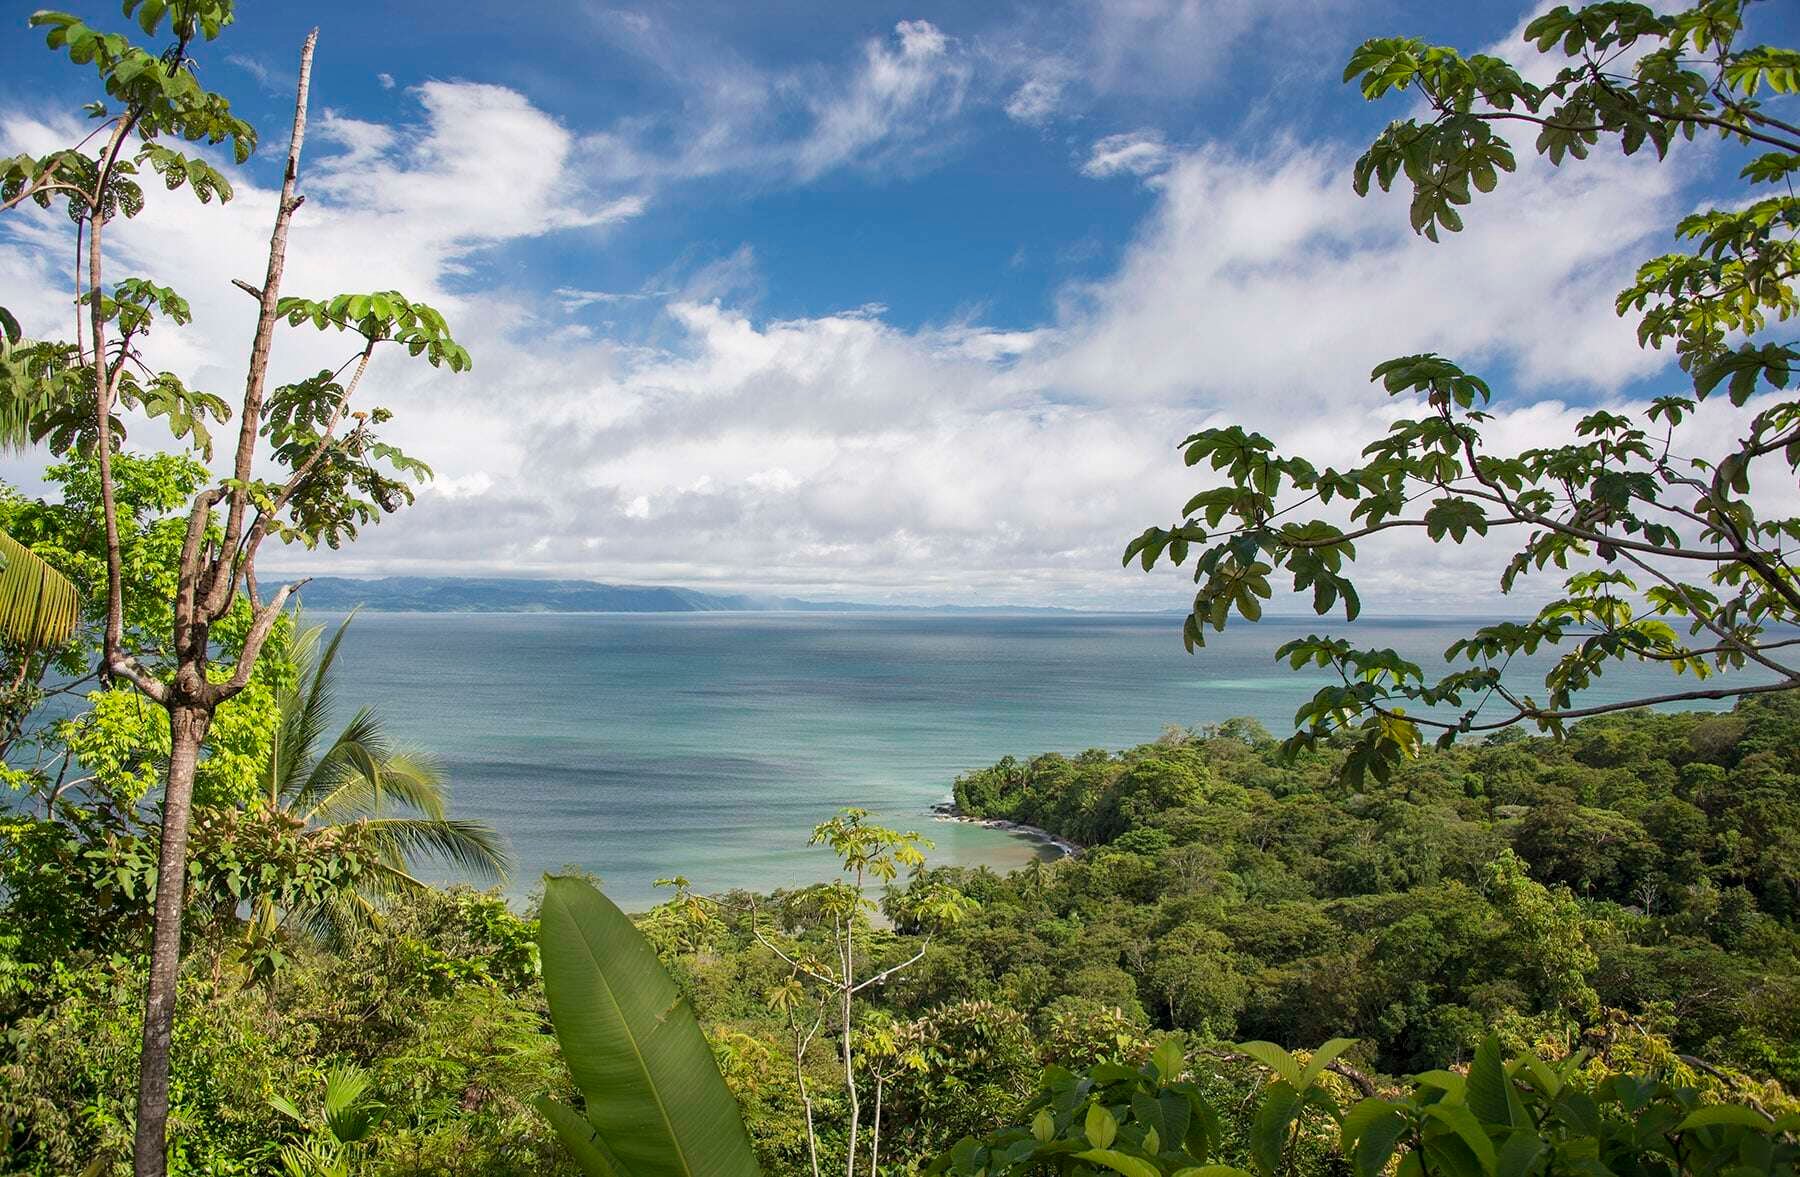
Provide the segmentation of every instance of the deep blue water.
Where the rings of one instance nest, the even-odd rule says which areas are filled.
[[[651,901],[655,878],[680,873],[706,889],[787,885],[819,878],[829,863],[803,845],[811,826],[844,805],[859,805],[937,840],[933,861],[1018,866],[1037,852],[1031,844],[996,831],[929,820],[927,806],[947,796],[954,776],[1004,756],[1127,746],[1154,739],[1167,724],[1195,725],[1250,715],[1285,736],[1295,710],[1326,679],[1274,663],[1275,646],[1320,626],[1314,618],[1233,627],[1196,656],[1183,652],[1177,618],[1102,615],[580,614],[364,614],[345,643],[339,699],[347,706],[375,705],[398,736],[439,756],[451,779],[455,814],[489,821],[508,838],[520,862],[508,891],[523,896],[545,871],[573,864],[599,874],[614,897],[631,907]],[[1432,668],[1469,622],[1364,620],[1344,632],[1363,644],[1392,647]],[[1598,703],[1650,685],[1673,690],[1667,676],[1629,667],[1609,675],[1588,697]],[[1541,680],[1543,660],[1513,668]]]

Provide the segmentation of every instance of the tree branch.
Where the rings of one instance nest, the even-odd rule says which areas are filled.
[[[90,323],[93,339],[93,368],[95,385],[97,450],[106,551],[107,601],[101,660],[109,675],[117,673],[160,702],[162,697],[146,688],[146,681],[157,682],[136,670],[123,650],[123,594],[121,545],[111,464],[111,428],[112,386],[106,362],[105,333],[106,320],[99,292],[103,289],[102,204],[107,178],[115,165],[124,139],[138,119],[137,111],[120,119],[100,158],[94,195],[86,219],[89,225],[88,251],[90,307]]]
[[[218,561],[213,567],[205,598],[206,612],[219,616],[236,582],[238,541],[242,531],[262,414],[263,397],[275,325],[290,221],[299,204],[296,192],[299,162],[305,135],[310,76],[317,35],[317,28],[308,33],[302,47],[290,144],[270,242],[266,277],[260,292],[260,305],[251,351],[232,473],[237,484],[232,492]]]
[[[1800,680],[1795,671],[1768,658],[1756,647],[1739,639],[1736,635],[1726,630],[1715,621],[1709,611],[1703,610],[1684,586],[1646,561],[1626,551],[1623,557],[1664,583],[1666,587],[1679,594],[1688,607],[1690,616],[1697,620],[1725,644],[1776,673],[1790,680]]]
[[[868,978],[854,986],[850,991],[852,994],[860,992],[869,986],[885,982],[887,978],[908,968],[922,959],[931,942],[931,937],[927,936],[917,953],[909,959],[882,972]]]
[[[205,703],[214,706],[232,697],[246,686],[260,652],[290,595],[304,585],[311,578],[304,578],[279,589],[267,605],[257,611],[247,632],[237,662],[229,679],[222,683],[205,683],[200,693]]]

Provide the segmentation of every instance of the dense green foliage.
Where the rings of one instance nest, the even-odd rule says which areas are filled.
[[[1330,1148],[1361,1177],[1377,1177],[1397,1158],[1400,1177],[1510,1175],[1535,1171],[1791,1173],[1796,1167],[1800,1113],[1775,1117],[1749,1106],[1708,1103],[1702,1091],[1654,1078],[1591,1071],[1583,1054],[1552,1065],[1529,1053],[1505,1062],[1492,1035],[1481,1044],[1466,1074],[1439,1070],[1415,1076],[1408,1089],[1347,1104],[1326,1068],[1352,1042],[1336,1039],[1304,1059],[1263,1041],[1240,1046],[1271,1074],[1252,1096],[1249,1129],[1239,1137],[1222,1130],[1222,1117],[1196,1078],[1217,1070],[1205,1063],[1190,1065],[1176,1040],[1166,1040],[1142,1068],[1102,1063],[1083,1075],[1050,1067],[1029,1107],[1030,1124],[960,1141],[927,1171],[972,1177],[1035,1173],[1195,1177],[1272,1177],[1308,1169]]]
[[[427,886],[422,861],[502,874],[507,855],[488,829],[454,819],[436,767],[387,738],[373,709],[337,714],[329,674],[337,646],[255,591],[252,563],[264,537],[335,545],[407,500],[424,467],[375,438],[387,412],[348,405],[380,344],[458,371],[469,363],[437,312],[391,291],[304,300],[276,291],[293,185],[281,201],[260,321],[335,330],[356,341],[351,364],[263,393],[269,331],[253,344],[235,475],[222,481],[191,455],[126,452],[120,406],[157,419],[208,460],[224,401],[130,362],[146,332],[184,325],[189,304],[148,279],[105,280],[99,233],[137,215],[149,171],[207,201],[232,195],[226,176],[170,141],[229,142],[241,163],[256,135],[182,65],[232,22],[230,0],[124,0],[124,15],[175,43],[159,55],[68,15],[38,14],[50,47],[99,73],[101,149],[0,159],[0,205],[63,206],[89,246],[87,341],[29,340],[0,308],[0,446],[43,441],[58,455],[40,499],[0,486],[0,763],[0,1173],[101,1175],[164,1167],[181,1174],[845,1173],[1494,1177],[1793,1173],[1800,1118],[1800,682],[1769,628],[1800,619],[1800,582],[1782,550],[1800,524],[1758,516],[1749,498],[1755,462],[1800,469],[1800,402],[1780,400],[1800,349],[1751,339],[1794,312],[1800,202],[1778,192],[1684,221],[1693,251],[1651,261],[1620,300],[1652,347],[1672,342],[1694,395],[1658,399],[1644,419],[1593,413],[1573,443],[1504,457],[1480,451],[1488,385],[1438,356],[1410,356],[1376,370],[1390,391],[1424,403],[1350,470],[1321,469],[1237,428],[1205,430],[1184,444],[1225,479],[1133,544],[1130,558],[1195,557],[1200,590],[1186,633],[1259,613],[1275,570],[1354,616],[1354,541],[1404,525],[1453,543],[1523,524],[1508,579],[1576,562],[1559,598],[1526,622],[1485,628],[1449,651],[1476,664],[1437,682],[1390,652],[1308,637],[1286,655],[1339,671],[1285,744],[1244,720],[1126,750],[1008,759],[954,782],[963,814],[1037,825],[1082,845],[1081,854],[1014,873],[927,867],[928,840],[847,808],[812,833],[840,862],[838,878],[786,893],[700,896],[677,877],[671,899],[632,920],[584,882],[559,877],[522,916],[497,894]],[[1531,122],[1553,164],[1607,141],[1663,155],[1703,130],[1755,148],[1746,185],[1785,184],[1800,167],[1797,133],[1764,107],[1800,91],[1800,55],[1740,44],[1744,3],[1714,0],[1681,14],[1616,3],[1542,14],[1527,35],[1565,67],[1542,85],[1500,61],[1396,38],[1367,42],[1347,71],[1369,98],[1411,88],[1426,105],[1382,134],[1357,168],[1356,187],[1411,185],[1414,227],[1432,238],[1514,163],[1497,123]],[[1585,715],[1575,698],[1607,662],[1644,658],[1697,674],[1759,666],[1772,680],[1680,696],[1752,694],[1729,713]],[[1682,458],[1674,431],[1717,387],[1753,415],[1735,451]],[[1501,681],[1510,653],[1566,643],[1540,702]]]
[[[1197,736],[1183,732],[1115,757],[1101,752],[1004,762],[958,780],[955,797],[965,812],[1037,824],[1094,846],[1085,856],[1024,879],[969,886],[985,903],[978,922],[952,933],[924,975],[944,970],[946,991],[1108,995],[1156,1024],[1218,1035],[1308,1043],[1343,1032],[1373,1043],[1380,1067],[1398,1073],[1465,1059],[1487,1025],[1509,1026],[1510,1047],[1563,1038],[1605,1006],[1651,1020],[1684,1050],[1742,1064],[1792,1084],[1800,1080],[1800,935],[1800,700],[1784,696],[1747,701],[1731,713],[1635,714],[1583,722],[1563,742],[1510,738],[1430,754],[1363,792],[1340,780],[1341,748],[1286,762],[1269,736],[1240,721]]]
[[[1189,1045],[1188,1077],[1221,1119],[1211,1158],[1248,1166],[1268,1077],[1229,1042],[1256,1037],[1300,1048],[1340,1032],[1357,1040],[1323,1081],[1340,1113],[1370,1092],[1411,1107],[1379,1077],[1468,1065],[1492,1028],[1510,1056],[1561,1060],[1583,1050],[1582,1083],[1598,1098],[1638,1098],[1606,1084],[1618,1073],[1706,1093],[1791,1112],[1799,1058],[1793,845],[1799,812],[1800,702],[1769,698],[1724,714],[1629,715],[1579,724],[1564,743],[1516,737],[1424,756],[1374,793],[1341,784],[1342,749],[1321,749],[1287,765],[1270,737],[1243,721],[1122,752],[1002,762],[956,782],[968,809],[1029,819],[1093,841],[1081,855],[1000,877],[981,869],[901,873],[881,899],[888,921],[834,918],[820,887],[773,895],[677,896],[636,920],[698,1018],[765,1172],[809,1172],[809,1103],[823,1171],[843,1169],[850,1112],[831,991],[803,976],[848,943],[858,978],[893,973],[856,996],[849,1037],[866,1133],[878,1114],[884,1173],[919,1169],[969,1138],[997,1141],[1076,1084],[1115,1085],[1174,1031]],[[178,1034],[176,1120],[186,1131],[178,1172],[260,1172],[285,1147],[331,1149],[318,1123],[301,1124],[268,1100],[277,1095],[314,1117],[334,1069],[357,1067],[383,1111],[367,1140],[343,1151],[361,1173],[550,1172],[563,1163],[533,1100],[579,1101],[551,1036],[534,954],[536,928],[491,897],[428,890],[394,896],[378,924],[328,953],[295,928],[278,935],[285,959],[260,974],[246,957],[235,905],[196,918]],[[128,1119],[135,1023],[132,936],[101,923],[66,925],[60,937],[7,938],[0,967],[9,1171],[56,1173],[121,1148]],[[1339,1127],[1326,1107],[1297,1110],[1289,1167],[1312,1173],[1333,1165]],[[957,920],[928,919],[920,898],[959,895]],[[43,915],[9,904],[6,916],[49,929]]]
[[[316,1117],[333,1068],[360,1067],[386,1111],[356,1173],[556,1173],[561,1154],[529,1103],[539,1093],[565,1094],[568,1084],[544,1023],[533,928],[492,895],[426,890],[387,910],[380,931],[328,952],[303,939],[286,940],[287,962],[274,983],[250,979],[226,943],[190,951],[177,1021],[174,1081],[175,1172],[253,1175],[277,1171],[280,1148],[307,1140],[311,1133],[269,1101],[275,1095]],[[0,1173],[113,1173],[129,1154],[142,979],[140,958],[121,952],[58,951],[48,960],[32,939],[9,934],[0,940],[0,1154]]]

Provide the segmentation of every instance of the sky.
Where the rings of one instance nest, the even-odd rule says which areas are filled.
[[[1176,443],[1198,428],[1240,422],[1319,462],[1347,463],[1398,411],[1366,374],[1390,356],[1437,350],[1488,376],[1498,391],[1495,446],[1535,444],[1589,411],[1680,389],[1666,354],[1643,352],[1610,304],[1639,261],[1668,249],[1674,220],[1713,197],[1741,161],[1729,148],[1694,145],[1683,168],[1607,154],[1558,172],[1521,149],[1521,168],[1467,215],[1468,231],[1434,247],[1408,230],[1403,196],[1356,198],[1349,168],[1406,99],[1370,104],[1340,81],[1344,60],[1367,36],[1405,34],[1532,61],[1519,33],[1532,10],[1498,0],[1099,0],[1077,3],[374,3],[243,4],[240,21],[200,53],[202,79],[260,128],[263,142],[224,208],[154,191],[145,214],[110,231],[112,273],[154,275],[191,299],[196,322],[147,341],[152,361],[229,398],[240,386],[255,305],[229,284],[261,275],[303,35],[320,30],[286,294],[395,289],[440,307],[476,362],[461,376],[386,354],[358,399],[394,410],[390,436],[437,471],[416,502],[339,552],[268,551],[262,567],[318,574],[559,576],[877,602],[1180,608],[1186,578],[1119,567],[1124,543],[1149,524],[1169,524],[1206,477],[1183,466]],[[11,3],[0,38],[0,152],[43,151],[76,138],[93,76],[48,53]],[[1362,551],[1358,580],[1373,611],[1489,612],[1505,555],[1407,542]],[[40,335],[67,322],[68,220],[28,211],[0,216],[0,298]],[[337,365],[350,349],[311,331],[283,333],[274,356],[278,380]],[[1778,0],[1754,11],[1755,37],[1792,44],[1800,13]],[[43,454],[0,461],[0,475],[30,490]],[[127,29],[112,3],[70,6],[101,28]]]

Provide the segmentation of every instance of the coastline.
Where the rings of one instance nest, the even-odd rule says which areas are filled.
[[[1063,858],[1079,857],[1084,848],[1065,838],[1038,827],[1003,819],[983,818],[965,814],[951,800],[933,804],[929,810],[934,820],[976,825],[1013,834],[1048,845],[1059,851]]]

